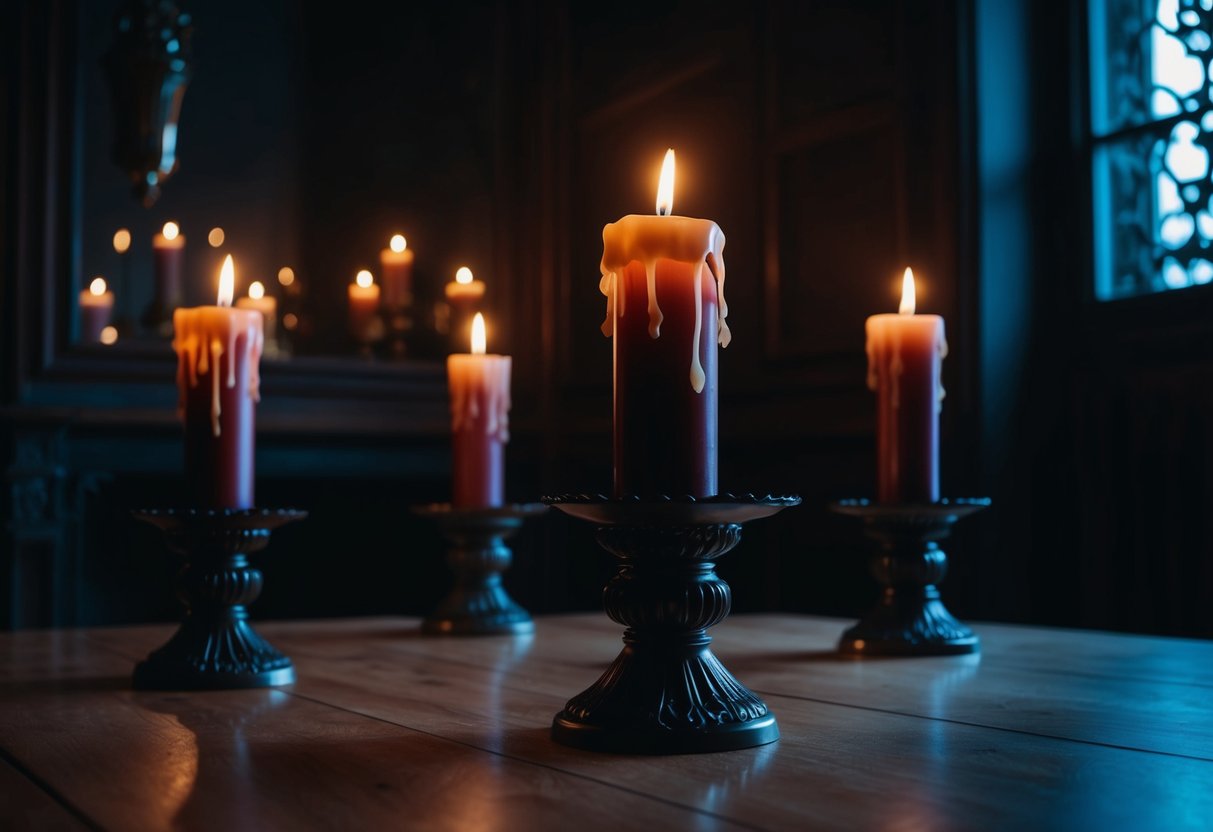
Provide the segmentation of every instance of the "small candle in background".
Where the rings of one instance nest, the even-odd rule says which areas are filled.
[[[358,341],[369,342],[381,335],[382,323],[378,313],[380,300],[380,287],[374,283],[372,273],[367,270],[362,270],[357,273],[354,283],[348,286],[349,318],[351,332]]]
[[[907,267],[903,275],[902,296],[899,313],[872,315],[866,321],[867,384],[877,395],[877,426],[878,500],[882,502],[937,502],[939,498],[938,458],[939,446],[939,418],[943,395],[941,376],[942,361],[947,352],[943,318],[937,315],[916,314],[916,293],[913,271]]]
[[[508,356],[486,354],[487,336],[483,315],[477,312],[470,328],[471,353],[457,353],[448,356],[448,382],[451,401],[453,450],[453,505],[464,508],[484,508],[502,505],[504,484],[504,445],[509,440],[508,415],[510,407],[510,377],[512,358]]]
[[[130,317],[131,313],[130,266],[131,257],[129,253],[132,240],[131,232],[126,228],[119,228],[114,234],[112,240],[113,248],[119,259],[119,269],[117,291],[117,297],[121,299],[115,306],[115,316],[118,326],[129,332],[132,328]]]
[[[114,294],[108,290],[105,278],[98,276],[92,280],[88,288],[80,293],[79,299],[81,327],[80,332],[81,343],[100,343],[103,330],[109,325],[115,300]]]
[[[482,281],[475,279],[470,267],[462,266],[456,272],[455,279],[445,285],[445,295],[449,309],[448,328],[453,344],[460,347],[468,342],[472,321],[485,295],[486,287]]]
[[[412,276],[414,257],[414,252],[407,248],[407,240],[403,235],[397,234],[391,238],[388,248],[381,251],[380,258],[382,277],[384,305],[394,309],[403,309],[411,306],[413,301]]]
[[[236,299],[236,307],[246,309],[255,309],[262,314],[264,321],[265,351],[267,356],[275,354],[277,339],[277,298],[267,294],[264,285],[259,281],[253,281],[249,286],[247,297]]]
[[[172,310],[183,304],[183,272],[184,250],[186,239],[175,222],[165,222],[162,230],[153,238],[153,248],[154,302],[163,312],[164,320],[171,320]]]

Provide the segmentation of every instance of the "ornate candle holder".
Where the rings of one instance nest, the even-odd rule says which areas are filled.
[[[866,500],[843,500],[830,505],[834,512],[863,520],[865,535],[880,545],[870,561],[870,571],[884,589],[880,602],[854,626],[845,631],[839,643],[839,652],[851,655],[923,656],[967,654],[980,651],[980,639],[944,607],[937,586],[947,573],[947,556],[937,543],[949,536],[956,521],[991,505],[988,497],[915,504],[872,503]]]
[[[547,506],[540,504],[514,504],[491,508],[458,508],[446,503],[415,507],[415,513],[433,520],[448,543],[447,560],[456,578],[455,586],[434,612],[422,622],[422,632],[429,634],[474,635],[527,634],[533,632],[534,626],[530,614],[511,598],[502,584],[501,575],[511,563],[512,553],[503,541],[515,533],[526,519],[547,512]]]
[[[180,627],[165,645],[156,650],[135,668],[134,685],[137,689],[186,690],[270,687],[294,683],[295,673],[291,661],[259,635],[250,625],[246,607],[260,595],[263,573],[250,565],[246,556],[267,547],[272,529],[306,517],[306,512],[294,510],[170,509],[134,511],[135,518],[161,529],[170,548],[184,556],[185,563],[177,578],[178,592],[186,610]]]
[[[623,650],[593,686],[574,697],[554,719],[551,737],[562,744],[597,751],[664,754],[733,750],[770,743],[780,738],[776,720],[762,700],[736,680],[711,651],[707,629],[725,619],[731,608],[731,588],[715,574],[715,561],[739,543],[742,522],[768,516],[800,502],[800,498],[725,495],[702,499],[615,499],[586,495],[551,497],[544,500],[567,514],[597,524],[597,542],[619,559],[619,570],[604,589],[604,608],[611,619],[625,626]]]

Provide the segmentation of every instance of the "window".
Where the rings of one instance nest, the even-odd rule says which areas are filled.
[[[1095,294],[1100,301],[1159,292],[1213,282],[1213,180],[1210,168],[1213,134],[1213,0],[1090,0],[1090,51],[1095,250]]]

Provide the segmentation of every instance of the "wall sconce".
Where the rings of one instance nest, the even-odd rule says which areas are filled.
[[[191,74],[190,58],[191,16],[179,10],[174,0],[130,0],[120,8],[115,18],[115,42],[101,61],[110,83],[114,125],[112,159],[131,177],[134,194],[146,208],[155,203],[165,182],[178,167],[176,152],[181,105]]]

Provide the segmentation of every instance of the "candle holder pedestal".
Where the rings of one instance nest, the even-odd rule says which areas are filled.
[[[249,564],[247,556],[267,547],[272,529],[306,517],[306,512],[294,510],[171,509],[136,511],[133,516],[162,530],[169,548],[185,557],[185,563],[177,579],[178,594],[186,610],[180,627],[168,642],[135,667],[134,684],[135,689],[184,690],[255,688],[292,684],[296,677],[291,661],[263,638],[250,625],[246,607],[260,595],[263,574]]]
[[[953,617],[943,604],[937,586],[947,573],[947,556],[937,543],[949,536],[953,525],[960,519],[990,506],[987,497],[916,504],[872,503],[865,500],[846,500],[831,504],[831,511],[862,520],[865,535],[880,545],[870,561],[870,572],[884,588],[880,602],[854,626],[845,631],[837,647],[845,655],[920,656],[955,655],[979,652],[981,643],[971,629]]]
[[[434,612],[422,621],[422,632],[430,634],[471,635],[517,635],[533,633],[534,627],[531,615],[511,598],[502,584],[501,575],[511,563],[512,553],[503,541],[516,532],[527,518],[548,512],[547,506],[540,504],[514,504],[490,508],[460,508],[445,503],[416,507],[414,513],[433,520],[448,543],[447,561],[455,575],[455,586]]]
[[[723,495],[701,499],[617,499],[580,495],[545,498],[546,502],[565,513],[598,525],[597,542],[619,559],[619,570],[604,589],[604,607],[609,617],[625,627],[623,651],[591,687],[571,699],[553,721],[552,738],[558,743],[594,751],[661,754],[725,751],[762,745],[779,739],[777,722],[762,700],[736,680],[709,648],[708,628],[726,619],[731,607],[731,588],[715,574],[715,561],[739,543],[742,522],[772,515],[801,501],[798,497],[764,497]]]

